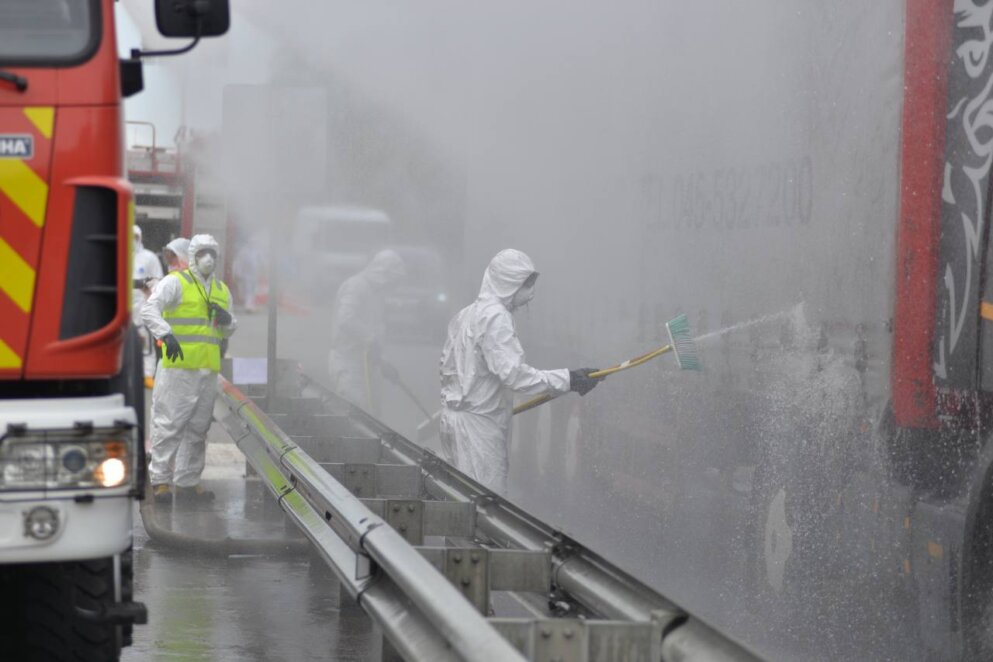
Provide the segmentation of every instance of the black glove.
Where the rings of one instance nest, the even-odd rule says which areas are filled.
[[[380,365],[380,370],[382,377],[391,382],[397,382],[399,379],[399,373],[396,367],[390,363],[381,360]]]
[[[161,339],[165,347],[165,355],[170,360],[183,360],[184,358],[183,352],[179,342],[171,332]]]
[[[232,318],[231,314],[217,303],[211,302],[209,305],[209,317],[215,320],[219,325],[224,326],[231,324],[233,318]]]
[[[570,369],[570,390],[578,393],[582,396],[592,390],[603,377],[596,378],[590,377],[590,373],[597,372],[597,369],[587,368],[581,369]]]

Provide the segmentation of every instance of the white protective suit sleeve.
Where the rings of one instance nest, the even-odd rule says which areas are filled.
[[[570,378],[568,370],[540,370],[531,366],[524,362],[524,351],[516,335],[509,313],[496,316],[489,320],[480,343],[488,369],[499,378],[503,385],[519,394],[530,396],[549,394],[564,394],[570,390]]]
[[[160,339],[171,333],[171,327],[163,317],[164,311],[170,310],[178,306],[182,299],[182,287],[177,276],[171,274],[158,282],[153,289],[151,294],[142,307],[141,313],[142,321],[156,339]]]

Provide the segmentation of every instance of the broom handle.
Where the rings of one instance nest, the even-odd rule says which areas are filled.
[[[592,372],[589,376],[592,378],[602,378],[615,373],[639,366],[673,349],[671,345],[665,345],[665,346],[645,354],[633,358],[611,367]],[[527,401],[515,407],[513,411],[514,415],[524,412],[539,406],[559,396],[556,395],[545,394]]]

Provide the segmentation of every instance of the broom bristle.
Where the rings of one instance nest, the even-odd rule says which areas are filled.
[[[700,370],[702,366],[697,353],[695,344],[691,335],[688,320],[684,313],[666,323],[667,329],[676,359],[681,369],[688,370]]]

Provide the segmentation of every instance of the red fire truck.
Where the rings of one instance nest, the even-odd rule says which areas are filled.
[[[124,178],[122,98],[142,90],[141,56],[183,53],[203,37],[223,34],[229,25],[227,0],[177,0],[156,2],[156,22],[163,36],[194,38],[194,43],[175,51],[133,52],[130,59],[119,60],[113,0],[0,0],[0,596],[0,650],[11,659],[35,659],[43,652],[53,659],[115,659],[130,641],[131,625],[146,620],[144,605],[132,601],[132,501],[142,497],[144,478],[142,358],[131,322],[132,189]]]

